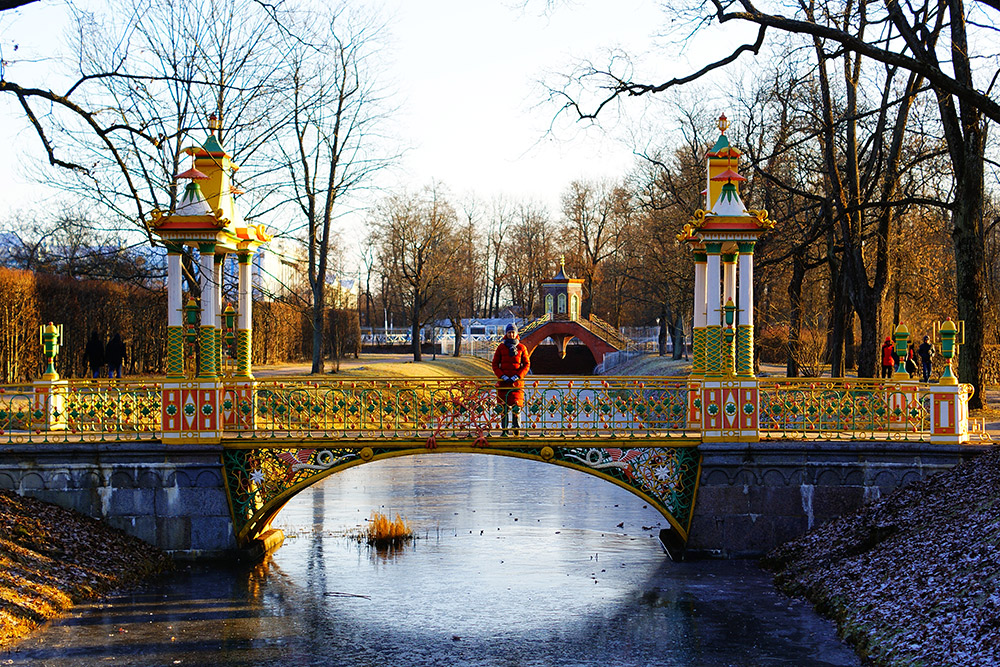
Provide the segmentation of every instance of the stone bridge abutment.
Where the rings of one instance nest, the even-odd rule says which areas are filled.
[[[859,508],[862,504],[917,480],[926,479],[986,450],[987,446],[889,442],[783,442],[700,444],[702,459],[700,480],[686,551],[688,557],[754,558],[822,523]],[[146,443],[17,444],[0,447],[0,487],[80,511],[155,545],[182,559],[233,558],[246,553],[237,546],[221,458],[222,445],[169,445]]]

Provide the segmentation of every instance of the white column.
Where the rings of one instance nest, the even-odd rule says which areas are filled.
[[[706,326],[721,326],[721,313],[720,308],[722,304],[721,299],[721,258],[718,251],[713,252],[710,248],[707,256],[706,277]]]
[[[694,266],[695,270],[694,279],[693,327],[700,328],[706,326],[707,294],[706,290],[707,286],[706,275],[706,262],[696,260]]]
[[[217,288],[212,284],[215,274],[214,250],[207,250],[200,252],[199,267],[201,294],[201,327],[215,327],[217,315]]]
[[[223,275],[223,267],[226,255],[224,254],[215,254],[213,257],[213,276],[216,310],[215,326],[219,331],[223,331],[223,302],[222,297]]]
[[[739,289],[738,316],[741,324],[754,326],[754,315],[753,306],[754,302],[753,263],[752,250],[748,252],[741,252],[738,260],[739,282]]]
[[[724,305],[731,299],[736,303],[737,296],[736,291],[737,284],[736,265],[735,261],[722,261],[724,289],[720,304]],[[723,257],[728,260],[735,260],[732,253],[726,253]]]
[[[247,330],[251,328],[252,322],[252,300],[251,296],[252,282],[252,278],[251,265],[252,255],[245,258],[241,256],[238,267],[238,319],[237,328],[243,330]]]
[[[168,249],[167,261],[168,317],[167,326],[182,326],[183,322],[182,305],[181,254],[172,252]]]

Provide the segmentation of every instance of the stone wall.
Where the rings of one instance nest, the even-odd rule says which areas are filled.
[[[987,447],[890,442],[769,442],[765,443],[707,443],[700,446],[703,457],[698,493],[685,557],[755,558],[814,527],[913,481],[929,477],[983,451]],[[86,513],[183,559],[239,557],[246,554],[237,550],[223,477],[220,445],[167,445],[152,443],[9,444],[0,446],[0,487]]]
[[[759,443],[706,443],[699,446],[703,456],[700,483],[685,557],[758,557],[780,544],[838,516],[855,510],[864,503],[914,481],[927,478],[985,450],[983,446],[893,442],[763,442]]]
[[[0,487],[79,511],[146,541],[181,559],[236,557],[237,553],[232,521],[222,474],[220,445],[167,445],[151,443],[96,443],[0,445]]]

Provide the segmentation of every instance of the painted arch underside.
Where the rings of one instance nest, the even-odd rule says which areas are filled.
[[[428,449],[425,444],[377,443],[352,445],[311,443],[307,446],[275,446],[243,444],[225,448],[223,455],[226,482],[237,540],[241,544],[247,544],[262,534],[283,506],[299,492],[331,475],[351,467],[392,457],[452,452],[508,456],[539,461],[571,468],[596,476],[629,490],[659,511],[685,541],[690,527],[700,472],[701,456],[695,443],[672,443],[668,445],[648,445],[628,442],[612,443],[597,441],[592,444],[577,441],[570,446],[512,444],[497,448],[487,443],[454,444]]]

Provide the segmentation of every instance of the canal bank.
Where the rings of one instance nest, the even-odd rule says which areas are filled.
[[[830,521],[776,549],[760,562],[774,574],[776,587],[788,595],[810,601],[820,614],[837,622],[838,632],[868,663],[882,667],[922,665],[929,667],[994,667],[1000,664],[1000,449],[994,448],[986,454],[867,503],[858,511]],[[657,375],[681,375],[690,371],[690,363],[646,355],[610,372],[614,374]],[[980,418],[995,440],[1000,434],[997,407],[1000,394],[996,389],[986,392],[990,408],[973,417]]]
[[[791,600],[775,591],[768,574],[749,561],[670,562],[654,537],[664,522],[658,512],[622,488],[567,468],[507,457],[437,453],[378,461],[341,472],[293,497],[274,524],[287,535],[283,546],[256,569],[194,565],[130,593],[79,606],[0,657],[0,664],[60,667],[113,663],[144,667],[167,664],[304,666],[423,665],[565,667],[686,667],[692,665],[785,665],[797,667],[859,667],[860,661],[836,635],[834,624],[817,616],[806,602]],[[401,550],[368,549],[349,537],[375,510],[407,517],[417,538]]]
[[[133,586],[172,569],[173,564],[167,555],[146,543],[84,515],[54,505],[0,490],[0,649],[10,646],[42,624],[67,612],[73,605]]]
[[[866,659],[877,665],[932,665],[944,667],[992,667],[1000,663],[1000,449],[993,450],[924,481],[917,482],[864,506],[859,512],[836,519],[773,551],[761,564],[775,572],[775,582],[780,591],[810,600],[819,612],[836,621],[841,634]]]

